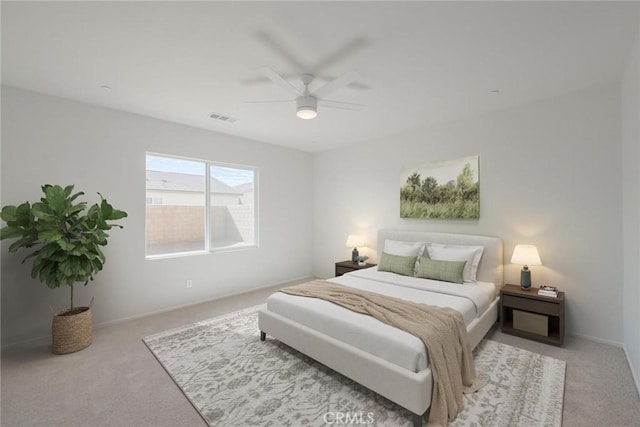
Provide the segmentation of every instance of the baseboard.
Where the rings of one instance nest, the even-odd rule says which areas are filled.
[[[621,348],[623,347],[623,344],[620,342],[608,340],[600,338],[582,334],[571,333],[567,333],[568,336],[570,336],[588,340],[591,341],[616,347]]]
[[[98,328],[110,326],[122,323],[171,311],[189,307],[236,296],[247,293],[272,287],[297,284],[296,283],[313,279],[313,277],[302,277],[284,281],[251,288],[240,291],[223,294],[215,297],[184,304],[172,306],[153,311],[140,314],[97,324],[94,325],[94,328]]]
[[[48,344],[46,345],[51,345],[51,334],[46,336],[42,336],[7,344],[1,346],[1,350],[2,352],[16,348],[20,348],[33,346],[42,344],[43,345]]]
[[[627,350],[627,346],[623,344],[622,348],[623,348],[624,353],[631,371],[632,375],[636,388],[637,391],[640,395],[640,383],[639,378],[636,372],[632,363],[631,364],[631,359]]]
[[[314,279],[314,277],[301,277],[275,283],[268,284],[247,289],[236,292],[232,292],[219,295],[215,297],[184,304],[172,306],[149,312],[142,313],[132,316],[94,324],[94,329],[97,329],[131,321],[150,316],[197,305],[232,297],[239,295],[272,287],[297,284],[297,283]],[[0,347],[1,351],[42,344],[51,344],[51,336],[47,335],[7,344]]]

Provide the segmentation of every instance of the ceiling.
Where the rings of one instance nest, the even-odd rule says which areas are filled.
[[[388,137],[436,123],[473,116],[619,79],[638,31],[639,4],[632,2],[199,2],[2,2],[2,78],[3,84],[312,152]],[[357,84],[338,89],[328,98],[366,105],[360,112],[320,108],[316,120],[297,119],[294,103],[252,104],[245,101],[290,99],[291,95],[263,77],[256,69],[265,66],[292,77],[307,71],[320,76],[310,85],[312,90],[350,70],[358,71]],[[238,119],[233,123],[210,119],[213,112]],[[300,86],[298,77],[288,81]]]

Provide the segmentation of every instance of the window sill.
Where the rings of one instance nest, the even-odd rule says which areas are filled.
[[[246,245],[234,246],[215,248],[208,251],[203,250],[199,251],[172,253],[153,255],[146,255],[144,259],[152,261],[164,259],[179,258],[183,257],[205,255],[219,253],[258,249],[260,246],[253,244],[255,245]]]

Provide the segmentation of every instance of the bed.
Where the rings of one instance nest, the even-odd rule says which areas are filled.
[[[416,337],[365,315],[355,313],[326,301],[290,295],[278,292],[269,297],[265,308],[259,312],[259,327],[262,340],[268,335],[311,357],[412,412],[414,426],[421,426],[431,402],[432,379],[424,344]],[[401,275],[372,268],[355,271],[329,280],[334,283],[434,305],[451,306],[463,314],[472,348],[476,346],[498,318],[498,292],[503,283],[503,253],[502,240],[496,237],[403,230],[379,230],[378,235],[379,256],[386,242],[426,242],[438,245],[458,245],[483,247],[474,282],[459,285]]]

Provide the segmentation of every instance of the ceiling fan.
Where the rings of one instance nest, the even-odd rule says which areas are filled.
[[[309,91],[309,86],[314,79],[314,75],[305,73],[299,76],[305,88],[300,89],[295,86],[286,80],[278,73],[268,67],[263,67],[259,69],[262,74],[277,85],[291,93],[296,98],[287,100],[249,101],[249,103],[266,103],[295,102],[296,106],[296,116],[302,119],[314,119],[318,114],[318,103],[325,107],[329,108],[351,110],[359,110],[365,106],[353,103],[329,100],[324,98],[329,94],[338,89],[349,84],[357,77],[357,73],[353,72],[349,72],[344,74],[312,92]]]

